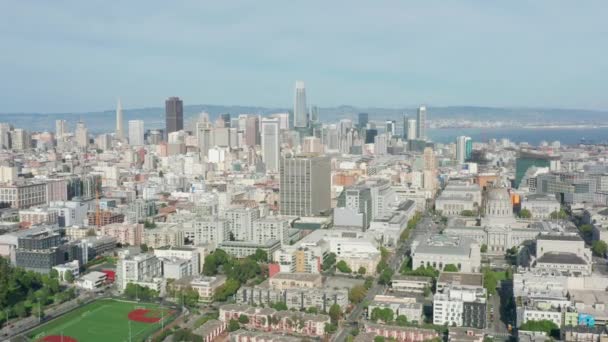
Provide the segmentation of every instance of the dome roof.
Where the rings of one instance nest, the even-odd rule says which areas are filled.
[[[509,201],[510,203],[511,199],[510,196],[506,188],[492,188],[488,190],[487,195],[487,200],[490,201]]]

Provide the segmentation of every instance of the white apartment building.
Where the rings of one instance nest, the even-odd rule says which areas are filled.
[[[176,259],[189,260],[192,266],[192,275],[197,275],[201,273],[205,255],[204,256],[205,251],[204,248],[188,247],[178,247],[167,246],[154,249],[154,255],[159,258],[170,259]]]
[[[162,277],[162,263],[154,254],[138,254],[136,255],[122,255],[118,260],[116,272],[116,280],[117,288],[121,290],[125,289],[128,283],[136,283],[143,284],[153,282],[155,278],[159,278]]]
[[[236,240],[243,241],[251,241],[254,235],[253,231],[254,225],[254,221],[260,217],[260,213],[258,208],[239,207],[235,208],[226,209],[225,216],[229,223],[229,230],[234,236]]]
[[[199,293],[199,301],[204,302],[212,302],[215,291],[218,287],[222,286],[226,281],[226,277],[222,275],[216,275],[218,276],[208,277],[206,276],[193,279],[190,283],[190,287]]]
[[[267,217],[261,218],[254,221],[253,230],[252,241],[259,243],[262,243],[269,240],[279,240],[283,244],[288,244],[290,239],[289,238],[290,220],[284,217],[268,216]]]

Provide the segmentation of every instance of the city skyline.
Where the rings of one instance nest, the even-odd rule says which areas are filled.
[[[247,104],[265,106],[289,106],[292,95],[290,87],[296,79],[303,79],[310,88],[308,95],[319,107],[339,105],[397,107],[425,103],[430,106],[467,105],[607,109],[608,105],[602,93],[603,76],[608,72],[603,41],[605,2],[588,2],[586,7],[564,2],[512,2],[500,6],[476,0],[457,5],[430,1],[423,4],[393,3],[390,7],[362,3],[328,4],[320,15],[315,6],[281,3],[262,5],[247,3],[238,5],[186,3],[179,7],[146,2],[145,6],[137,2],[117,8],[67,1],[54,5],[18,3],[0,5],[0,36],[7,47],[1,59],[0,71],[3,75],[0,112],[83,112],[108,109],[119,95],[130,108],[155,105],[171,94],[178,94],[188,103]],[[315,25],[300,25],[291,21],[286,13],[315,17]],[[158,18],[167,13],[171,14],[170,25],[157,26]]]

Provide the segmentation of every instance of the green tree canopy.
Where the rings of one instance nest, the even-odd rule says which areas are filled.
[[[600,240],[596,240],[598,241],[594,241],[592,245],[592,249],[593,253],[599,256],[603,257],[605,256],[608,249],[608,245],[604,241]]]
[[[240,325],[238,321],[233,319],[232,318],[229,322],[228,327],[227,327],[229,332],[232,332],[240,329]]]
[[[444,272],[458,272],[459,270],[457,266],[453,264],[446,264],[444,267]]]
[[[330,307],[329,312],[329,314],[332,324],[337,324],[340,319],[342,315],[342,311],[339,305],[338,304],[334,304]]]
[[[520,209],[519,216],[524,219],[528,219],[532,218],[532,213],[527,209],[525,208],[521,210]]]
[[[351,273],[352,271],[350,267],[348,266],[344,260],[340,260],[336,265],[336,267],[340,272],[345,273]]]

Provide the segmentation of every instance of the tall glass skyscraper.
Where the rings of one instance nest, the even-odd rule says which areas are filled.
[[[165,104],[166,112],[166,130],[165,132],[166,136],[173,132],[179,131],[183,129],[183,104],[182,100],[178,97],[171,97],[166,100]]]
[[[308,119],[306,99],[306,93],[305,86],[303,81],[296,81],[295,87],[294,108],[294,127],[308,127]]]

